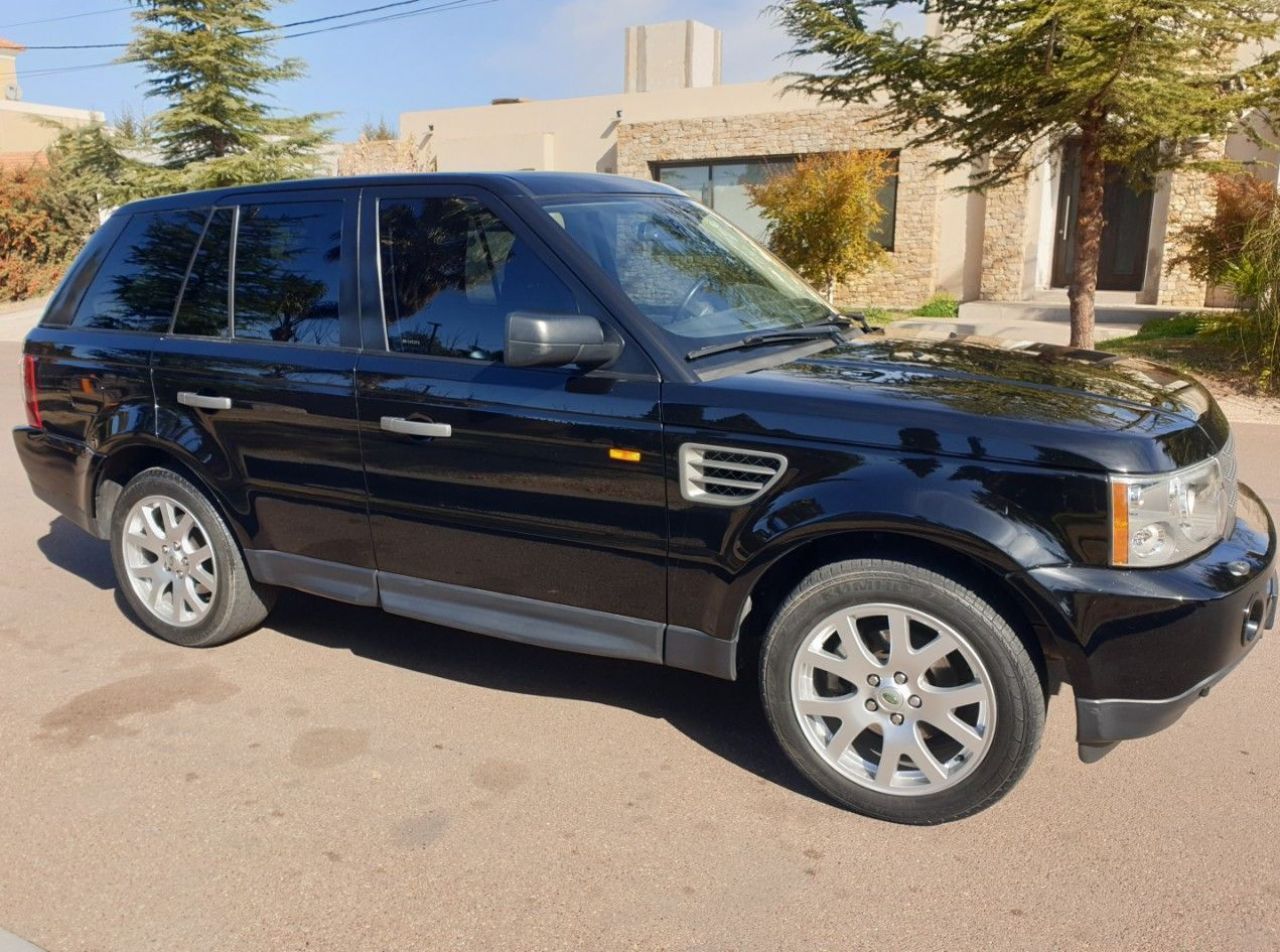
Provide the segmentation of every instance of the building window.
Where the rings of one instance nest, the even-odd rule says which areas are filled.
[[[768,223],[752,203],[747,189],[748,185],[761,183],[771,175],[787,170],[795,164],[798,156],[783,156],[751,159],[693,163],[686,162],[653,164],[654,178],[682,191],[716,211],[758,241],[765,242]],[[891,159],[892,173],[881,188],[878,198],[884,212],[883,217],[872,236],[885,248],[892,251],[894,246],[898,171],[898,154],[894,152]]]

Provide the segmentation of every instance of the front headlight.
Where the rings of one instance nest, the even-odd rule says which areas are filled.
[[[1137,567],[1163,566],[1187,560],[1224,538],[1234,515],[1234,467],[1229,447],[1220,456],[1169,474],[1154,476],[1111,476],[1111,563],[1116,566]]]

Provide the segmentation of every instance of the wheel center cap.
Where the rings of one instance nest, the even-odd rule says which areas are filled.
[[[903,706],[905,698],[902,692],[894,687],[887,687],[882,689],[878,692],[878,696],[881,706],[891,709],[897,709]]]

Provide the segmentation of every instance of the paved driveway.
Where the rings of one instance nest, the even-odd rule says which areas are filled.
[[[268,628],[223,649],[189,652],[144,635],[119,609],[106,549],[34,501],[8,442],[0,452],[0,926],[52,952],[125,950],[708,949],[1259,949],[1280,947],[1280,743],[1280,637],[1269,637],[1233,677],[1164,735],[1123,746],[1094,767],[1076,761],[1068,697],[1053,700],[1041,756],[1019,788],[997,808],[955,825],[926,829],[888,826],[846,813],[818,799],[776,752],[754,699],[737,686],[670,670],[555,653],[420,625],[303,596],[285,597]],[[1280,511],[1280,426],[1240,427],[1243,475]],[[0,375],[0,421],[18,422],[20,397],[15,372]],[[17,349],[0,344],[0,368],[16,368]]]

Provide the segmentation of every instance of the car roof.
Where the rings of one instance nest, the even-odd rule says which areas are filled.
[[[450,173],[411,173],[318,178],[238,186],[177,194],[132,202],[119,209],[130,213],[145,211],[204,206],[232,201],[258,193],[321,190],[333,188],[355,188],[417,185],[478,186],[502,195],[522,195],[538,198],[579,195],[633,193],[684,194],[662,183],[609,174],[532,171],[514,172]]]

